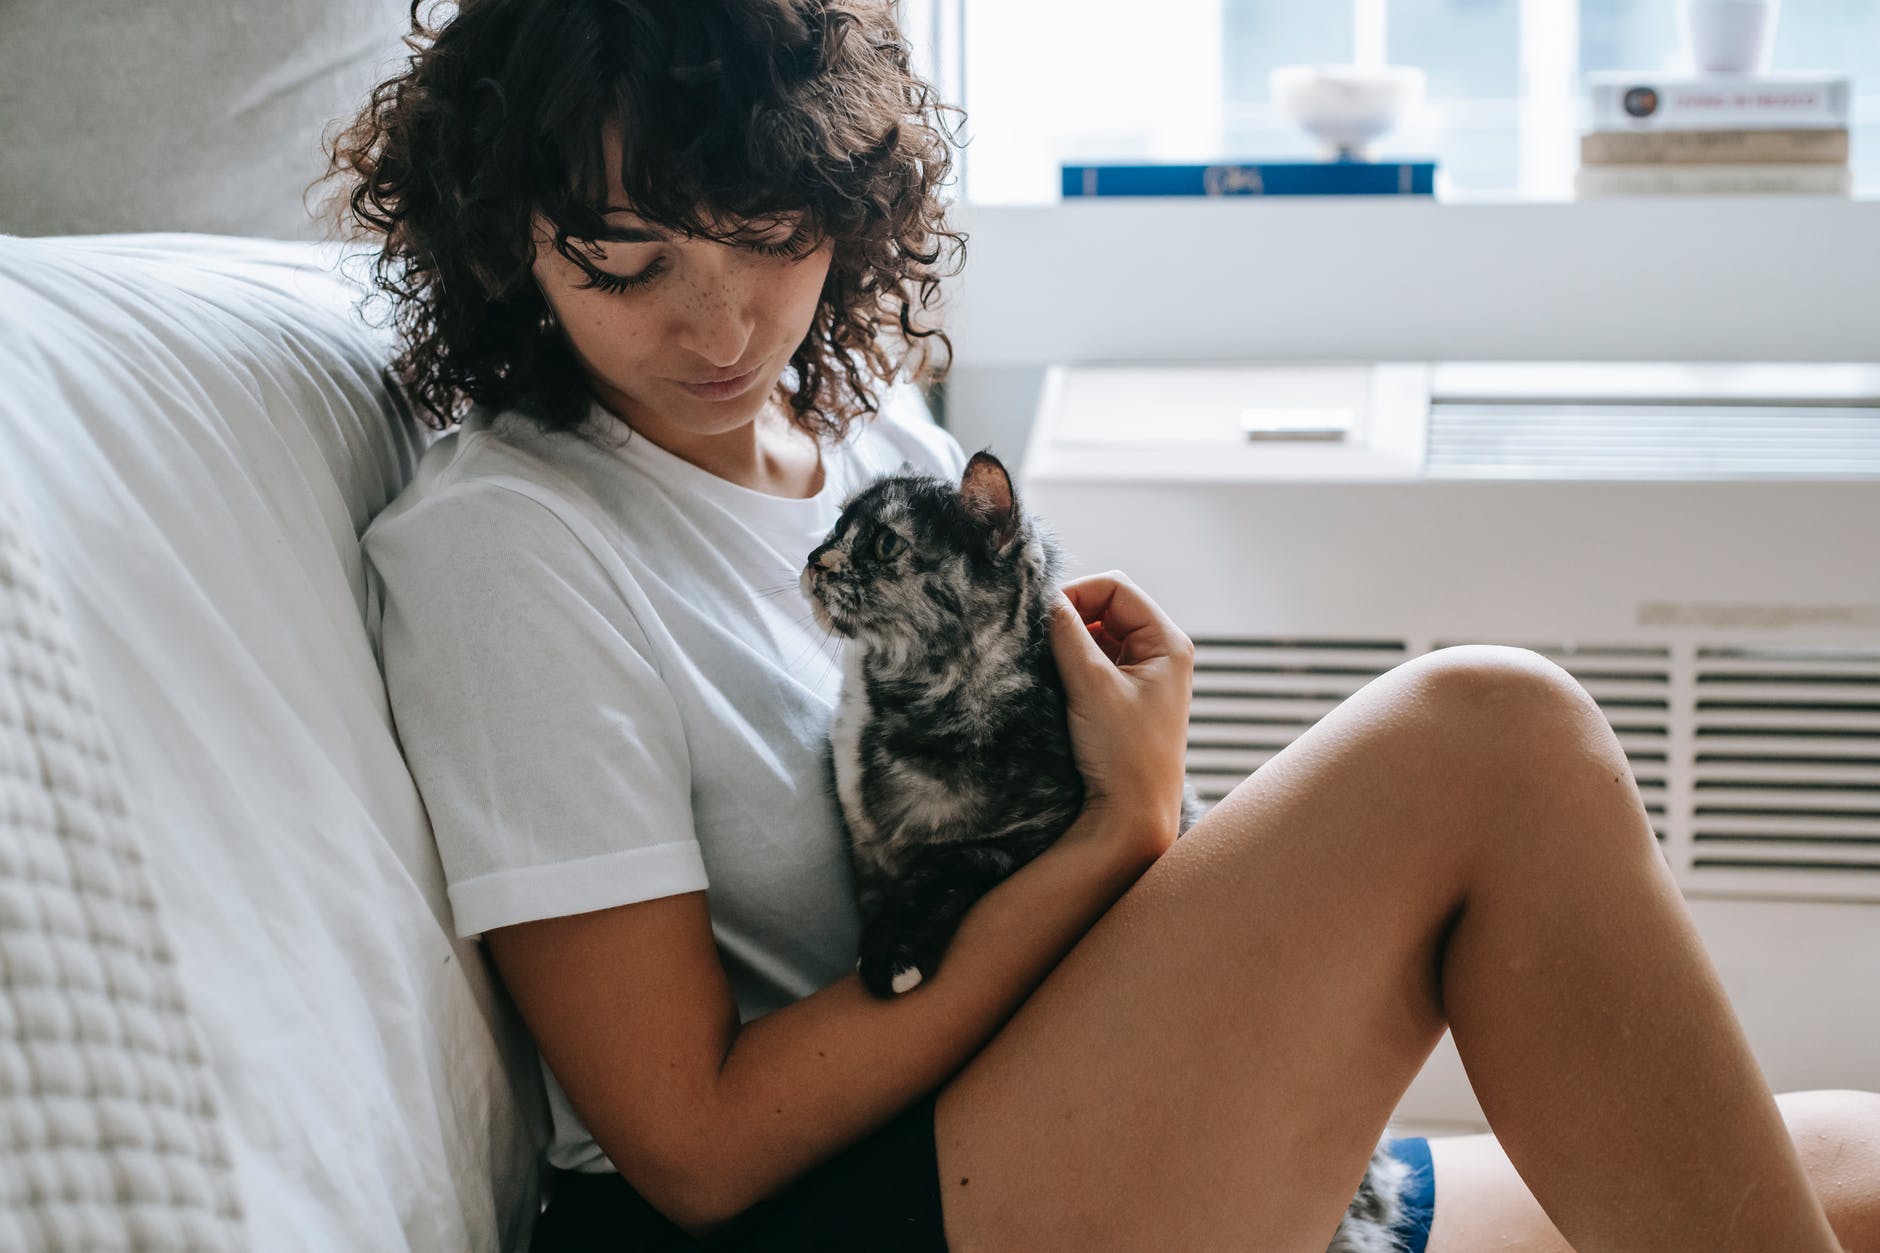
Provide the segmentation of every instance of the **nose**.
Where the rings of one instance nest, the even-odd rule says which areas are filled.
[[[805,565],[814,572],[840,570],[846,561],[840,549],[830,543],[824,543],[811,552]]]
[[[680,347],[708,364],[711,370],[724,371],[744,362],[756,323],[754,303],[733,259],[725,256],[716,266],[708,267],[684,297],[678,318],[676,339]]]

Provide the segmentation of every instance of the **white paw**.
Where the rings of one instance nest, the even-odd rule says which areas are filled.
[[[919,985],[922,979],[922,973],[916,968],[898,967],[891,980],[892,991],[896,994],[902,994]]]

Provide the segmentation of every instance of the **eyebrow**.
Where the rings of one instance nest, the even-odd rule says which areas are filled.
[[[603,229],[593,237],[599,241],[636,243],[663,242],[667,239],[666,235],[643,226],[638,227],[604,224]],[[607,213],[629,212],[621,209],[608,209]]]
[[[666,242],[670,239],[668,235],[648,226],[629,226],[608,224],[604,222],[603,229],[591,237],[594,241],[635,243]],[[634,214],[634,210],[624,206],[610,206],[602,211],[603,215],[622,214]]]

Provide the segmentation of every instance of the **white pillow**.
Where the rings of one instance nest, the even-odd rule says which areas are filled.
[[[547,1133],[538,1069],[517,1021],[475,946],[455,940],[425,813],[401,757],[363,620],[364,578],[356,537],[408,478],[423,441],[376,374],[391,354],[389,332],[370,330],[349,307],[358,291],[329,272],[339,247],[190,234],[0,240],[0,489],[14,493],[45,552],[126,778],[130,819],[140,829],[190,1005],[208,1048],[254,1250],[523,1249],[537,1206],[536,1155]]]

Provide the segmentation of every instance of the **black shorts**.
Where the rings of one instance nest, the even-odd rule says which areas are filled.
[[[752,1253],[816,1250],[831,1253],[946,1253],[933,1125],[934,1094],[929,1094],[886,1125],[812,1170],[786,1190],[753,1206],[701,1243],[654,1209],[616,1172],[593,1174],[554,1170],[548,1208],[538,1222],[530,1253],[661,1253],[698,1250]]]
[[[799,1249],[835,1253],[946,1253],[933,1126],[935,1097],[931,1093],[881,1129],[815,1169],[785,1191],[750,1208],[704,1242],[697,1241],[658,1212],[615,1172],[592,1174],[555,1170],[549,1206],[537,1226],[529,1253],[663,1253],[709,1249],[713,1253],[785,1253]],[[1427,1141],[1418,1136],[1393,1139],[1389,1150],[1413,1168],[1404,1197],[1405,1216],[1392,1233],[1406,1253],[1423,1253],[1434,1218],[1434,1176]]]

